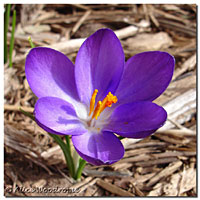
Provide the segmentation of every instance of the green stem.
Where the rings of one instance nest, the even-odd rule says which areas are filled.
[[[33,42],[32,41],[31,37],[29,35],[28,40],[30,44],[31,48],[34,48],[35,46]]]
[[[86,161],[81,158],[80,158],[79,162],[79,166],[76,173],[75,178],[77,180],[81,178],[81,175],[84,168],[86,164]]]
[[[14,45],[14,36],[15,32],[16,18],[16,10],[14,10],[13,13],[12,27],[11,38],[9,52],[9,66],[12,67],[12,56]]]
[[[66,144],[67,148],[71,156],[71,148],[70,143],[70,139],[68,135],[65,136]]]
[[[9,23],[10,14],[11,4],[7,4],[6,7],[4,18],[4,63],[8,62],[7,61],[8,55],[7,38],[7,35]]]
[[[66,145],[60,137],[60,136],[53,134],[49,133],[50,136],[58,143],[62,150],[64,154],[66,162],[68,166],[70,173],[73,178],[75,178],[75,172],[73,160],[71,156],[71,155],[66,147]]]
[[[18,109],[23,113],[23,114],[27,116],[31,119],[35,121],[35,117],[30,113],[25,111],[21,108]]]
[[[79,166],[79,163],[80,157],[76,150],[75,149],[74,147],[72,153],[73,162],[74,162],[75,173],[75,175]]]
[[[69,136],[65,136],[66,141],[66,145],[64,142],[61,138],[60,136],[49,133],[48,133],[58,144],[61,148],[64,154],[67,165],[69,169],[70,173],[73,179],[74,178],[76,180],[77,175],[75,174],[75,168],[73,159],[71,155],[70,141]],[[35,121],[35,117],[30,113],[25,111],[21,108],[18,109],[22,112],[22,113],[30,118]],[[80,169],[79,169],[80,168],[80,164],[79,163],[79,168],[78,168],[77,173],[80,174],[80,175],[77,176],[79,177],[82,175],[81,174],[82,170]],[[81,165],[81,167],[83,163],[81,162],[82,163]],[[84,167],[83,165],[82,169],[83,167]]]

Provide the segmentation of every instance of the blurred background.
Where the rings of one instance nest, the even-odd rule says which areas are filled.
[[[4,58],[4,156],[4,167],[5,171],[4,182],[5,196],[191,196],[196,196],[196,13],[196,5],[188,4],[95,4],[74,5],[62,4],[12,4],[8,13],[9,8],[5,4],[4,35],[4,53],[8,59]],[[140,141],[129,139],[122,140],[126,150],[124,158],[120,161],[109,166],[94,166],[87,164],[80,182],[74,182],[70,177],[61,151],[57,145],[44,130],[40,129],[32,120],[19,111],[19,107],[28,112],[32,113],[37,99],[30,89],[25,76],[24,65],[26,56],[31,48],[28,38],[30,36],[35,46],[47,46],[58,50],[66,54],[74,63],[79,47],[86,38],[100,28],[110,28],[115,32],[120,40],[127,60],[138,52],[159,50],[168,52],[174,56],[176,60],[175,70],[172,81],[168,88],[155,102],[164,107],[168,113],[168,119],[165,125],[154,134]],[[17,187],[32,188],[36,187],[47,188],[65,188],[76,189],[76,191],[46,192],[28,192],[24,190],[12,190]]]

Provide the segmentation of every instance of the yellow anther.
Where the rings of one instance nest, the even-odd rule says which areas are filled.
[[[89,115],[91,115],[92,111],[93,113],[92,117],[93,119],[94,117],[97,121],[97,119],[103,110],[107,107],[111,107],[114,102],[115,104],[118,100],[116,96],[114,96],[110,91],[108,94],[103,100],[102,102],[100,101],[99,100],[96,106],[95,110],[94,109],[95,103],[95,101],[98,91],[99,90],[95,89],[92,95],[90,102],[90,110]],[[94,111],[93,110],[95,111],[93,112]]]
[[[90,102],[90,109],[89,116],[90,116],[94,109],[96,96],[97,96],[98,91],[99,90],[95,89],[92,95]]]
[[[116,103],[118,100],[116,96],[114,96],[110,91],[108,94],[104,99],[102,103],[102,104],[101,108],[100,113],[107,107],[111,107],[112,105],[112,103]]]
[[[107,96],[107,100],[106,105],[107,107],[111,107],[112,105],[112,103],[116,103],[118,100],[116,96],[114,96],[110,91]]]
[[[101,101],[98,101],[97,105],[94,111],[92,118],[95,118],[97,121],[98,116],[99,117],[102,103]]]

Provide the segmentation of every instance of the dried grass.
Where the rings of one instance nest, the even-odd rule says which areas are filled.
[[[189,4],[133,5],[104,4],[86,5],[58,5],[32,5],[16,5],[18,20],[16,31],[13,69],[5,65],[4,83],[5,81],[4,112],[5,125],[4,129],[5,137],[5,175],[4,179],[5,191],[5,196],[137,196],[196,196],[196,5]],[[68,175],[63,156],[61,151],[48,135],[29,119],[19,112],[18,108],[20,107],[29,112],[33,111],[36,98],[30,89],[25,78],[24,65],[25,57],[30,48],[27,38],[30,36],[36,45],[55,48],[61,51],[74,61],[78,48],[87,37],[101,27],[107,27],[113,29],[120,39],[127,59],[137,53],[147,50],[159,50],[166,51],[174,55],[176,59],[176,65],[173,80],[168,88],[155,102],[164,106],[168,113],[168,122],[157,133],[142,140],[122,139],[126,152],[122,160],[110,166],[92,166],[87,164],[82,176],[81,182],[75,183]],[[40,187],[53,188],[62,187],[78,190],[74,193],[67,192],[51,193],[28,193],[24,191],[12,191],[8,188],[23,187],[27,188]]]

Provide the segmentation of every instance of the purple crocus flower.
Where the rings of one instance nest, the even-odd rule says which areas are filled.
[[[75,65],[63,54],[55,50],[43,47],[33,48],[29,53],[26,60],[25,67],[26,77],[31,88],[38,98],[34,113],[36,121],[43,129],[53,134],[66,135],[72,135],[72,141],[76,150],[83,159],[94,165],[111,164],[121,159],[124,154],[124,149],[122,143],[115,134],[125,137],[132,138],[143,138],[153,133],[165,123],[167,116],[166,110],[152,102],[156,98],[161,95],[170,83],[173,73],[175,60],[171,55],[165,52],[156,51],[140,53],[132,57],[125,63],[125,59],[122,47],[119,40],[111,29],[100,29],[88,38],[81,46],[76,58]]]

